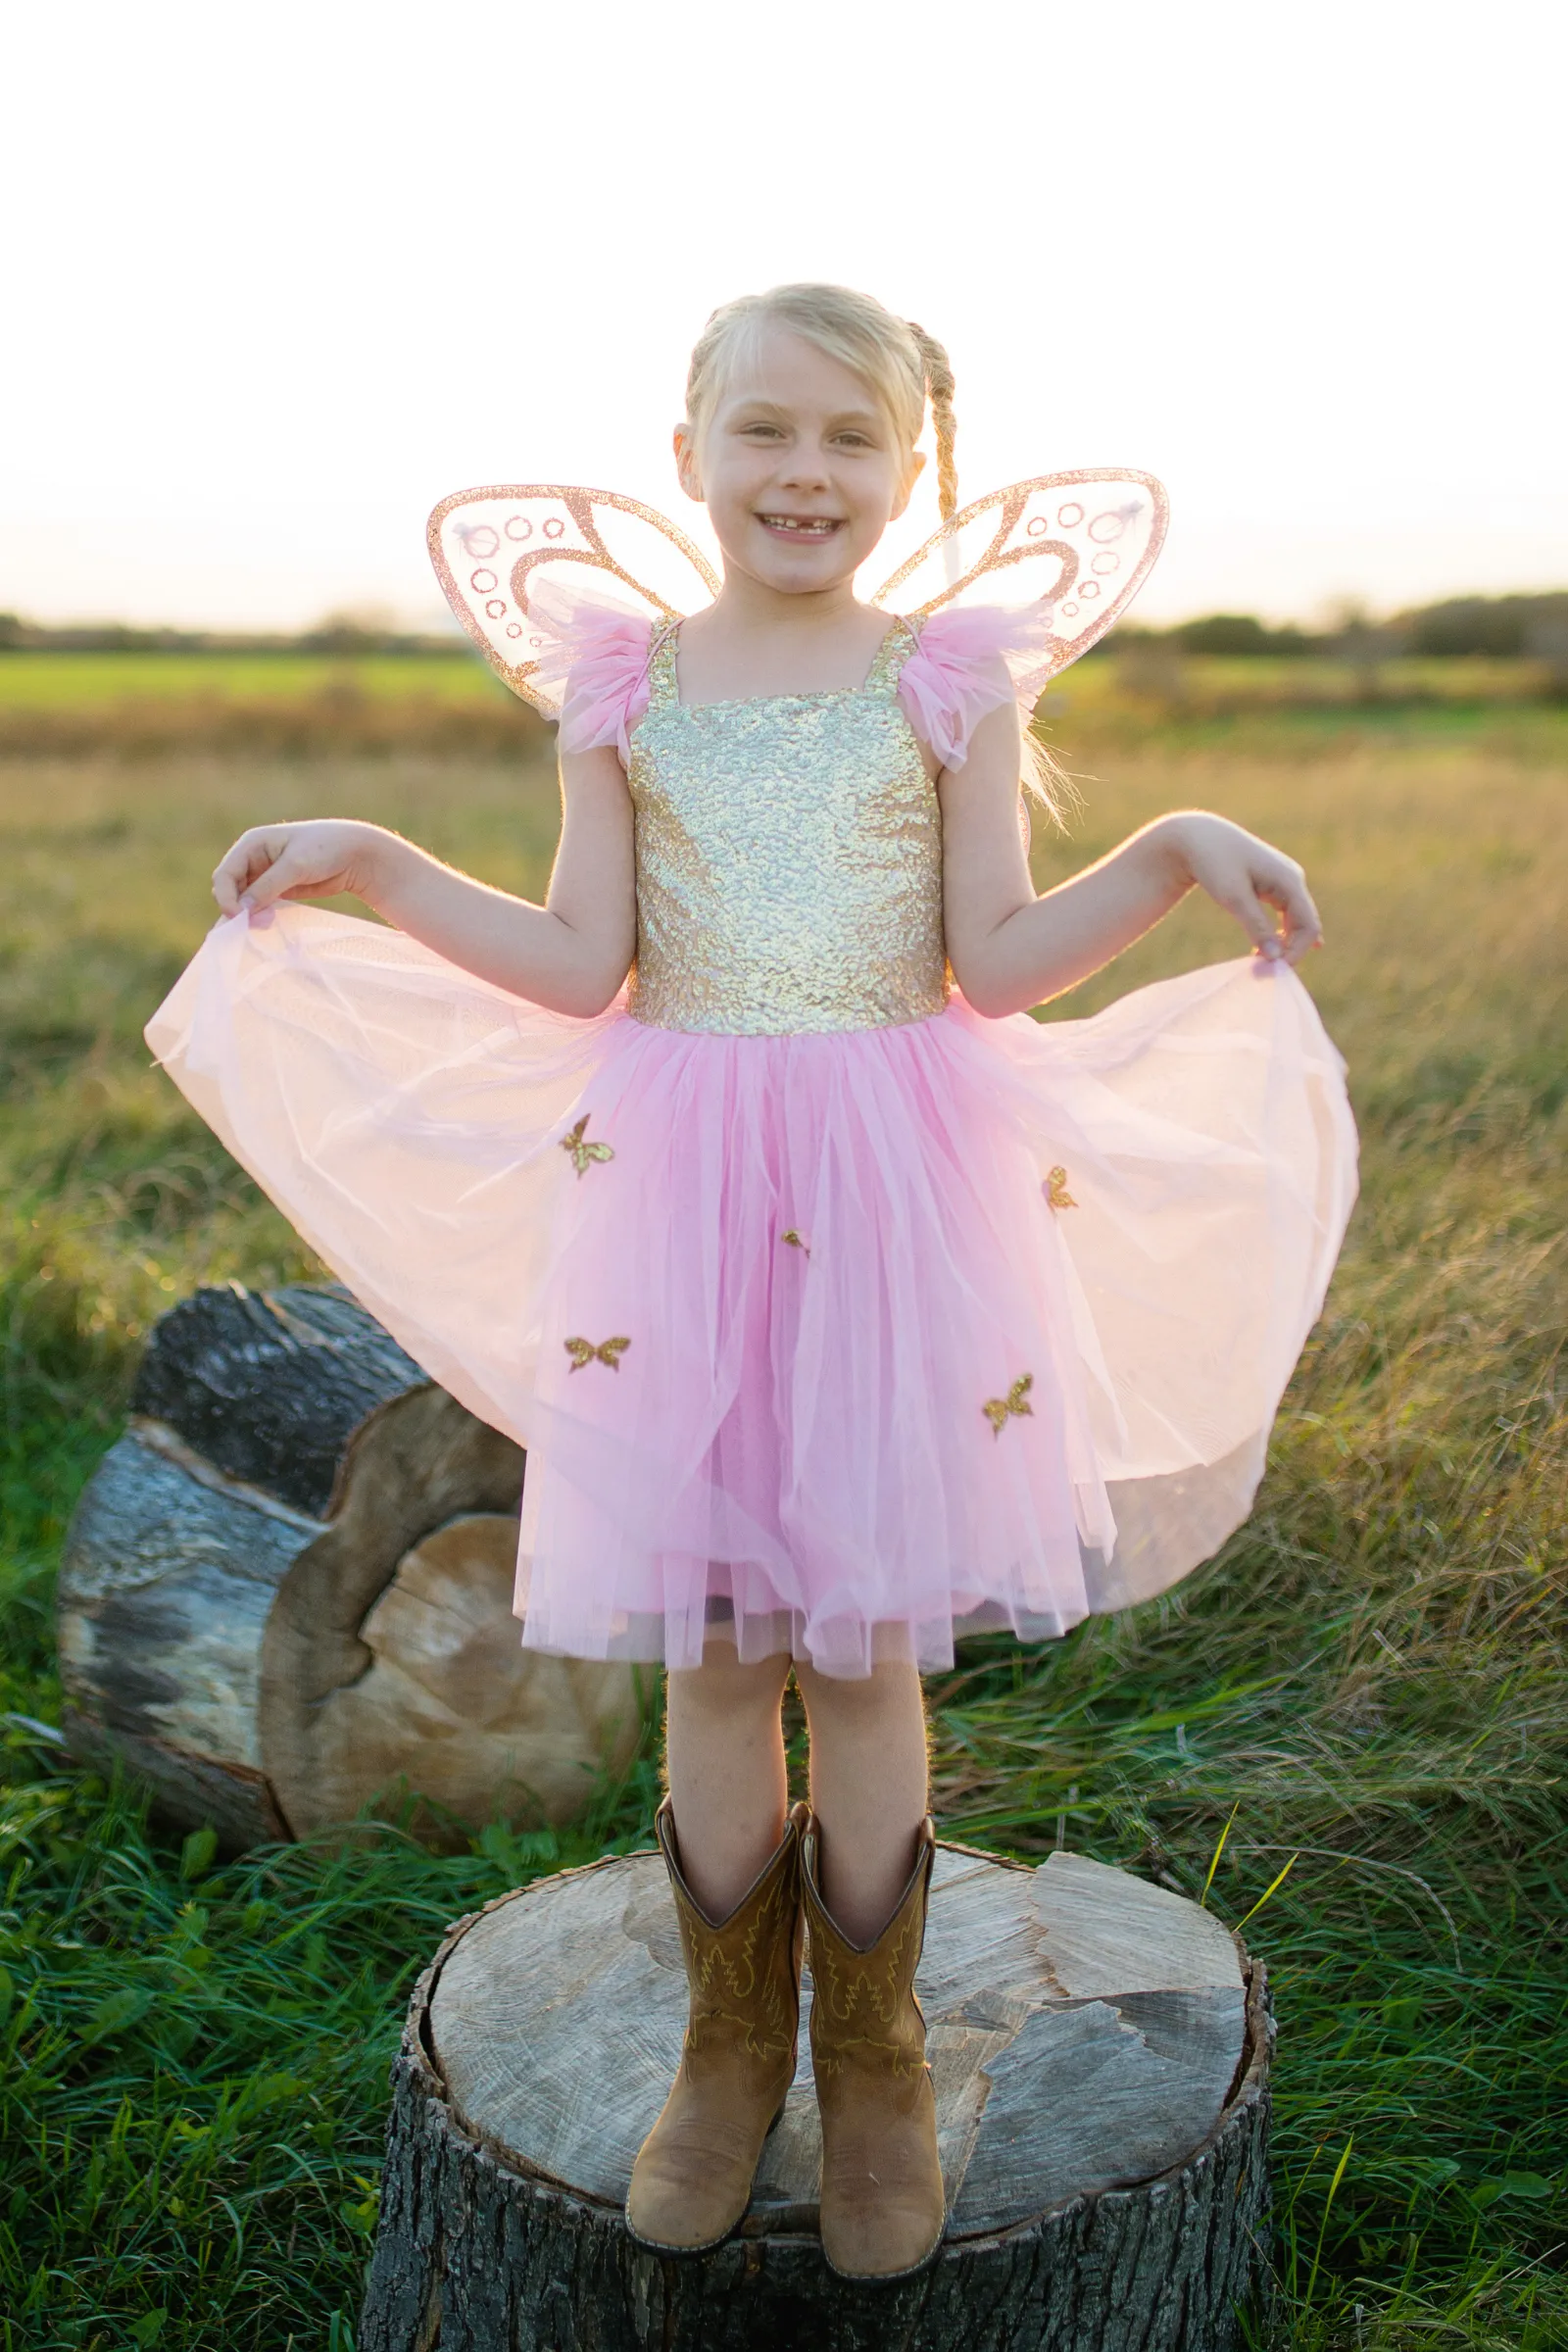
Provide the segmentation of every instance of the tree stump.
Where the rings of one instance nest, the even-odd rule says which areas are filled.
[[[801,2065],[781,2122],[765,2145],[751,2211],[735,2236],[708,2255],[660,2257],[633,2244],[620,2213],[635,2152],[673,2079],[687,2007],[677,1932],[660,1859],[641,1853],[537,1883],[455,1926],[415,1990],[396,2070],[381,2215],[360,2336],[362,2352],[1223,2352],[1240,2341],[1236,2310],[1258,2281],[1266,2228],[1270,2016],[1261,1965],[1199,1906],[1129,1875],[1062,1852],[1033,1871],[943,1844],[920,1976],[950,2211],[950,2231],[937,2262],[920,2277],[880,2287],[844,2282],[826,2269],[815,2229],[819,2140],[804,2015]]]
[[[643,1711],[633,1670],[523,1652],[512,1605],[523,1454],[432,1382],[346,1293],[303,1286],[259,1296],[235,1286],[195,1293],[156,1326],[133,1394],[129,1427],[87,1485],[69,1533],[59,1587],[59,1643],[72,1749],[102,1767],[118,1761],[153,1788],[160,1812],[179,1826],[214,1825],[226,1850],[344,1824],[398,1783],[416,1801],[411,1824],[433,1844],[450,1844],[493,1819],[564,1821],[585,1804],[601,1769],[622,1770],[638,1739]]]

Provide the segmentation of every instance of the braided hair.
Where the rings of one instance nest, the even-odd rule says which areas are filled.
[[[943,522],[951,521],[957,511],[957,478],[955,459],[956,419],[954,407],[955,375],[946,348],[915,321],[907,325],[921,357],[926,401],[929,405],[936,452],[939,510]]]

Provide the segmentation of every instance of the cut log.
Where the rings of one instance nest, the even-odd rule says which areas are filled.
[[[234,1287],[196,1294],[157,1325],[133,1395],[130,1426],[87,1486],[68,1536],[59,1594],[59,1649],[73,1749],[102,1767],[118,1762],[152,1788],[160,1813],[179,1826],[214,1825],[225,1849],[343,1825],[385,1795],[432,1844],[451,1844],[491,1820],[564,1822],[583,1807],[601,1770],[623,1770],[642,1729],[641,1691],[631,1670],[524,1653],[512,1605],[523,1455],[440,1390],[347,1295],[301,1286],[261,1298]]]
[[[318,1521],[329,1515],[335,1486],[354,1435],[377,1407],[430,1384],[422,1369],[341,1289],[300,1285],[270,1296],[227,1285],[198,1291],[159,1320],[152,1334],[131,1396],[132,1416],[168,1426],[195,1451],[235,1481],[260,1489]],[[521,1464],[517,1448],[497,1441],[516,1466],[516,1491],[520,1495]]]
[[[1226,2352],[1242,2340],[1237,2312],[1261,2283],[1267,2226],[1268,2071],[1273,2034],[1262,1967],[1201,1908],[1126,1874],[1062,1852],[1033,1871],[943,1844],[917,1985],[926,2017],[951,2227],[937,2262],[919,2277],[878,2287],[839,2280],[825,2268],[815,2225],[820,2146],[807,2037],[808,1979],[798,2077],[761,2159],[751,2210],[734,2237],[708,2255],[662,2257],[634,2245],[621,2215],[633,2158],[674,2077],[687,2007],[678,1937],[661,1861],[639,1854],[541,1882],[456,1925],[415,1990],[395,2078],[380,2220],[359,2342],[368,2352],[866,2352],[883,2345],[912,2352]]]

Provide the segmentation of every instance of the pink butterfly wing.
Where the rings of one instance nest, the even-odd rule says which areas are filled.
[[[1111,626],[1140,588],[1157,557],[1167,526],[1168,505],[1162,485],[1149,474],[1130,470],[1088,468],[1032,478],[997,491],[962,510],[888,578],[870,601],[917,619],[959,604],[1049,605],[1036,690],[1087,651]]]
[[[620,494],[584,487],[535,484],[482,487],[444,498],[429,517],[427,541],[434,569],[456,616],[486,661],[511,689],[552,720],[561,716],[561,680],[538,675],[540,659],[554,642],[550,622],[529,605],[532,584],[545,577],[576,596],[666,623],[702,607],[718,592],[718,576],[703,552],[663,514]]]

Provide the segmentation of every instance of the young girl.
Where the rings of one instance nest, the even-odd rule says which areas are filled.
[[[668,1673],[668,1795],[657,1818],[689,1970],[692,2012],[678,2077],[632,2174],[628,2226],[657,2248],[710,2247],[736,2225],[794,2070],[803,1922],[813,1977],[810,2039],[822,2125],[821,2234],[828,2262],[858,2278],[905,2276],[936,2252],[945,2200],[915,1977],[933,1851],[919,1670],[951,1663],[955,1633],[994,1626],[1036,1640],[1162,1589],[1211,1553],[1250,1507],[1278,1396],[1320,1303],[1352,1194],[1353,1142],[1337,1059],[1292,968],[1320,936],[1299,867],[1217,814],[1165,815],[1075,879],[1037,899],[1019,827],[1020,718],[1005,657],[1045,642],[1053,612],[956,609],[908,623],[856,601],[854,576],[911,495],[928,397],[946,516],[954,513],[952,376],[940,346],[864,296],[798,285],[717,311],[695,351],[675,461],[723,551],[719,593],[677,626],[521,589],[533,646],[568,672],[561,739],[564,832],[542,907],[479,884],[375,825],[316,819],[248,830],[216,869],[220,921],[148,1031],[161,1061],[311,1243],[441,1384],[528,1447],[519,1592],[525,1643],[586,1657],[663,1657]],[[1255,955],[1137,993],[1092,1022],[1041,1026],[1022,1016],[1123,951],[1197,885],[1236,916]],[[793,1671],[810,1726],[810,1803],[788,1810],[779,1704]],[[387,928],[290,903],[341,892],[363,899]]]

